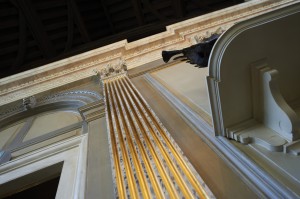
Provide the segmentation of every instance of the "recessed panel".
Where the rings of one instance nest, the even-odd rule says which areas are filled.
[[[39,116],[34,120],[32,125],[24,139],[23,142],[27,141],[31,139],[35,138],[62,128],[78,122],[80,121],[80,117],[74,113],[72,112],[65,112],[61,111],[59,112],[55,112],[44,114]]]
[[[197,68],[192,65],[185,63],[180,63],[173,66],[160,70],[156,72],[152,73],[153,76],[163,82],[166,87],[172,92],[176,94],[177,93],[182,96],[187,100],[200,108],[210,115],[211,113],[206,83],[206,76],[208,76],[208,68]]]
[[[7,128],[2,131],[0,131],[0,149],[4,149],[3,148],[9,140],[12,140],[14,136],[18,133],[25,123],[26,122],[21,122],[23,123],[19,123]]]

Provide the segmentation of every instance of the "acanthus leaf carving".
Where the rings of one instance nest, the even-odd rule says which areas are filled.
[[[23,100],[23,106],[25,110],[29,110],[35,107],[36,103],[36,99],[35,96],[29,96],[31,97],[23,98],[22,102]]]
[[[124,60],[122,59],[120,59],[118,63],[110,63],[108,64],[99,71],[96,71],[96,74],[99,75],[102,80],[108,78],[119,75],[124,74],[127,72],[127,66]]]

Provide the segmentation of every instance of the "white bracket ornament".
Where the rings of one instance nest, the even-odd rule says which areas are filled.
[[[254,113],[254,118],[260,122],[261,122],[267,127],[273,130],[283,137],[289,141],[294,141],[299,139],[300,123],[300,118],[296,113],[288,104],[285,100],[280,91],[278,79],[279,79],[279,72],[276,70],[266,66],[262,66],[258,67],[252,67],[253,81],[259,83],[258,87],[253,87],[254,91],[256,90],[253,97],[258,99],[254,101],[259,102],[254,104],[254,109],[256,110]]]
[[[295,155],[300,155],[300,144],[299,139],[300,135],[300,118],[295,111],[291,108],[282,95],[279,88],[279,72],[276,70],[269,67],[265,64],[257,66],[252,66],[252,75],[253,119],[238,124],[226,129],[227,138],[228,137],[244,144],[257,144],[271,151],[282,151],[286,153],[291,153]]]

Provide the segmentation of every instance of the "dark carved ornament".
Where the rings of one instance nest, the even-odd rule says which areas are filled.
[[[174,60],[181,59],[182,61],[186,61],[191,64],[195,64],[195,67],[200,67],[198,68],[207,67],[208,65],[209,57],[213,47],[218,38],[219,38],[220,34],[214,34],[209,37],[204,39],[199,43],[186,48],[184,48],[181,50],[166,51],[162,51],[162,54],[163,60],[166,64],[173,56],[180,55],[174,58]]]
[[[97,74],[96,75],[100,77],[100,79],[104,79],[108,78],[122,74],[126,73],[127,69],[127,66],[124,60],[120,59],[118,63],[111,64],[113,63],[108,64],[99,71],[93,71]]]

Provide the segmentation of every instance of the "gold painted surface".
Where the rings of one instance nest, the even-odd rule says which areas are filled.
[[[123,180],[120,167],[119,161],[119,157],[117,151],[117,146],[114,135],[114,131],[112,125],[112,119],[110,107],[108,104],[110,104],[110,99],[108,96],[107,85],[105,85],[104,88],[104,92],[106,97],[106,113],[108,117],[107,122],[107,124],[109,129],[111,146],[112,150],[112,154],[114,162],[115,163],[113,163],[115,167],[116,177],[115,182],[117,187],[118,193],[120,198],[125,198],[126,194],[125,193],[125,189]]]
[[[112,157],[115,171],[115,184],[117,188],[117,197],[124,198],[154,198],[208,198],[208,197],[198,180],[195,173],[184,158],[182,153],[151,109],[131,82],[125,75],[121,77],[103,81],[108,122],[110,137]]]
[[[126,118],[127,115],[127,127],[125,127],[126,132],[126,136],[128,137],[132,136],[133,140],[138,144],[138,148],[143,149],[143,147],[138,136],[137,130],[136,128],[132,128],[130,127],[134,127],[134,123],[132,119],[133,118],[128,118],[129,117],[129,113],[128,109],[129,108],[125,109],[124,104],[128,101],[125,102],[124,98],[124,94],[120,89],[119,84],[118,87],[114,84],[118,97],[119,95],[119,106],[120,106],[124,107],[123,110],[123,114]],[[154,185],[154,190],[155,194],[161,198],[163,197],[161,190],[158,185],[154,182],[157,180],[154,176],[153,171],[149,163],[149,159],[145,151],[146,150],[141,150],[142,161],[145,165],[147,171],[151,171],[149,173],[150,183]],[[134,145],[133,141],[129,139],[131,150],[134,154],[135,155],[134,160],[135,164],[139,169],[138,174],[140,179],[141,177],[143,181],[142,185],[141,186],[143,190],[147,190],[145,197],[149,198],[151,194],[147,185],[146,187],[147,180],[145,176],[146,175],[141,175],[141,174],[143,170],[141,166],[138,161],[138,157],[137,153],[134,149]],[[130,136],[128,132],[128,131],[129,127],[131,130]]]
[[[145,100],[143,100],[141,96],[132,84],[127,84],[130,85],[136,93],[137,95],[140,99],[146,109],[145,109],[150,116],[155,125],[158,129],[160,129],[161,134],[163,137],[165,142],[167,143],[168,147],[172,152],[175,155],[176,159],[180,165],[180,166],[183,170],[185,174],[186,175],[201,198],[205,198],[207,197],[204,190],[202,188],[198,181],[195,177],[191,172],[185,161],[175,148],[168,138],[164,132],[163,134],[163,130],[161,125],[159,125],[158,118],[153,115],[153,111],[150,110],[149,106],[146,105]],[[131,81],[127,78],[126,77],[127,82],[129,82]]]
[[[156,146],[152,143],[146,132],[149,127],[144,124],[144,126],[140,120],[139,121],[138,115],[139,113],[135,110],[134,109],[133,105],[131,105],[132,110],[135,112],[135,118],[138,123],[139,123],[142,135],[146,141],[147,146],[148,146],[151,153],[151,155],[155,161],[155,164],[159,172],[160,177],[162,178],[168,192],[171,198],[177,198],[175,192],[176,194],[176,190],[170,178],[167,173],[167,172],[155,151]],[[123,89],[124,89],[124,85],[122,81],[121,80]],[[157,181],[156,181],[154,183],[157,187]],[[118,83],[120,84],[119,80]],[[127,90],[124,91],[127,92]]]

